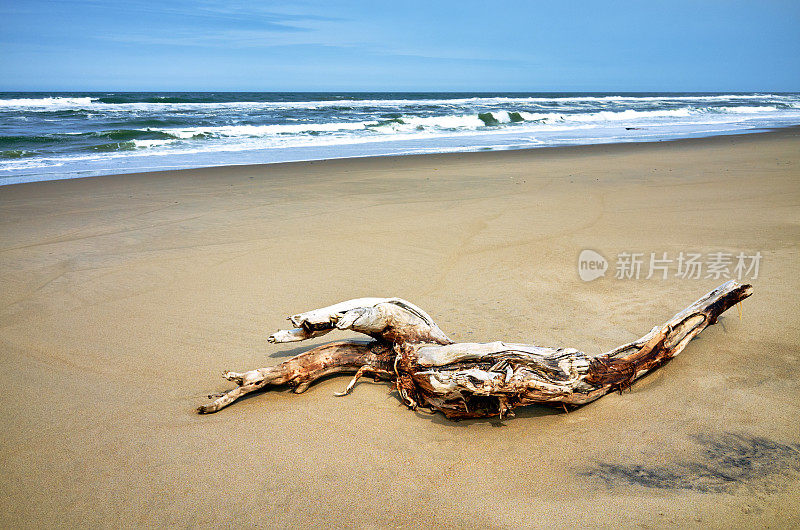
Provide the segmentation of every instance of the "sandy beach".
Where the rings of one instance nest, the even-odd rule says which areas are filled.
[[[666,142],[339,160],[147,173],[0,186],[0,380],[6,399],[1,422],[0,524],[4,527],[167,526],[291,527],[324,523],[331,526],[556,527],[787,527],[800,525],[800,301],[800,129]],[[273,365],[310,347],[267,344],[267,335],[284,326],[286,315],[361,296],[400,296],[424,308],[454,340],[468,342],[499,340],[578,348],[594,355],[641,336],[724,280],[711,278],[615,279],[613,260],[620,253],[720,252],[762,254],[754,295],[743,303],[742,318],[732,309],[673,360],[632,387],[571,412],[542,407],[519,410],[515,419],[452,421],[407,410],[387,384],[363,380],[347,398],[334,397],[349,378],[327,378],[302,395],[276,391],[254,394],[211,416],[194,413],[210,394],[231,387],[219,373]],[[584,283],[577,274],[577,258],[583,248],[598,251],[612,262],[606,277]]]

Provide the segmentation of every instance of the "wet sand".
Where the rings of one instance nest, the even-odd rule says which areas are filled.
[[[800,129],[786,129],[770,133],[668,142],[214,168],[24,184],[0,188],[0,383],[3,389],[0,518],[1,526],[293,526],[322,523],[335,526],[624,526],[783,527],[800,525],[800,301]],[[360,296],[401,296],[425,308],[454,340],[529,342],[599,353],[640,336],[721,282],[718,278],[615,280],[614,260],[620,252],[710,253],[719,251],[763,255],[753,297],[744,302],[742,320],[732,309],[672,361],[630,388],[569,413],[546,407],[519,409],[515,419],[453,422],[407,410],[385,383],[361,382],[347,398],[332,397],[348,383],[346,376],[324,380],[302,395],[276,391],[255,394],[212,416],[194,414],[208,393],[229,389],[220,372],[268,366],[307,349],[308,345],[269,345],[265,337],[285,324],[285,315]],[[577,276],[577,254],[589,247],[612,261],[606,277],[585,283]]]

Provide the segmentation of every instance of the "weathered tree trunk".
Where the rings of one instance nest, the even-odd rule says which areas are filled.
[[[314,381],[329,374],[349,372],[356,374],[342,396],[350,391],[359,377],[365,374],[393,381],[403,402],[413,409],[421,408],[442,412],[448,419],[512,415],[515,407],[538,403],[585,404],[613,391],[627,388],[637,379],[680,353],[690,341],[706,327],[715,323],[720,314],[752,294],[752,287],[729,280],[638,340],[594,357],[577,350],[498,342],[486,343],[452,343],[425,311],[399,298],[367,298],[357,299],[289,317],[295,329],[279,331],[270,337],[270,342],[293,342],[325,334],[334,329],[350,329],[375,338],[369,343],[341,342],[324,345],[299,355],[277,366],[243,373],[224,372],[224,377],[237,383],[237,387],[198,409],[200,413],[216,412],[244,394],[269,386],[289,385],[301,393]]]

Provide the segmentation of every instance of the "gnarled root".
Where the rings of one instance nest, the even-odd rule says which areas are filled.
[[[324,345],[313,349],[292,358],[276,366],[252,370],[242,373],[227,371],[222,373],[224,378],[235,382],[238,386],[220,395],[211,403],[198,407],[197,411],[202,414],[215,412],[229,405],[237,399],[249,393],[266,387],[283,386],[293,386],[295,394],[303,392],[315,381],[330,374],[357,372],[367,367],[377,376],[387,377],[393,373],[392,366],[394,355],[391,345],[377,341],[365,343],[343,341]]]

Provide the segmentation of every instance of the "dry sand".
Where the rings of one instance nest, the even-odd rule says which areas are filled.
[[[350,160],[165,172],[0,187],[0,384],[3,388],[0,517],[1,526],[293,526],[320,523],[337,526],[666,526],[800,526],[800,322],[798,260],[800,244],[800,130],[788,129],[771,133],[661,143]],[[616,280],[612,275],[587,284],[578,278],[575,261],[583,248],[599,250],[613,261],[618,252],[761,252],[763,256],[753,298],[744,302],[742,321],[733,310],[689,345],[683,354],[621,395],[616,393],[568,414],[547,408],[521,409],[515,419],[454,422],[408,411],[384,383],[361,382],[350,397],[334,398],[348,379],[328,378],[300,396],[284,392],[259,393],[209,417],[193,413],[208,393],[230,388],[219,372],[272,365],[307,348],[267,344],[266,335],[285,324],[284,315],[359,296],[402,296],[425,308],[455,340],[503,340],[576,347],[595,354],[641,335],[722,281],[712,279]]]

